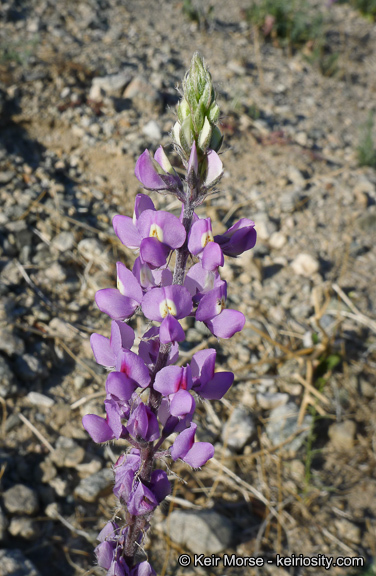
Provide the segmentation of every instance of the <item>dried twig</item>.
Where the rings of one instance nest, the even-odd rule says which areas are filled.
[[[21,413],[18,414],[18,415],[20,419],[35,435],[48,449],[50,452],[54,452],[55,450],[53,446],[50,443],[34,425]]]

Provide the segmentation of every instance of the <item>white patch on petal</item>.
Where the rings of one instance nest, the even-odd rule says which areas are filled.
[[[169,314],[176,317],[177,311],[175,304],[172,300],[168,299],[164,299],[160,304],[159,308],[161,317],[164,318]]]
[[[217,299],[216,308],[216,315],[220,314],[225,307],[226,305],[225,299],[223,296],[221,299]]]
[[[125,289],[124,285],[121,281],[119,277],[117,277],[117,289],[119,290],[120,294],[125,295]]]
[[[143,286],[147,286],[154,283],[152,273],[149,267],[147,266],[142,266],[140,270],[140,284]]]
[[[204,249],[209,242],[214,242],[214,238],[211,230],[208,231],[203,233],[201,237],[201,245]]]
[[[157,238],[160,242],[163,242],[163,231],[161,227],[154,223],[155,224],[152,224],[150,228],[149,237],[153,237]]]

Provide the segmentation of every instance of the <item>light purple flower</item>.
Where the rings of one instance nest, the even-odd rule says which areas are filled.
[[[90,338],[90,342],[96,362],[101,365],[109,368],[115,366],[117,354],[119,353],[122,348],[128,349],[133,346],[135,335],[133,329],[128,325],[114,320],[111,324],[111,335],[109,339],[97,333],[92,334]]]
[[[117,289],[112,288],[100,290],[96,292],[95,298],[98,308],[115,320],[124,320],[130,318],[134,313],[140,304],[143,296],[142,290],[136,278],[131,271],[127,269],[125,265],[117,261]]]
[[[255,246],[257,236],[254,222],[246,218],[242,218],[225,233],[214,237],[215,242],[219,244],[224,254],[228,256],[235,257],[252,248]]]
[[[219,181],[222,176],[223,172],[223,165],[217,153],[213,150],[208,150],[206,157],[206,167],[204,181],[203,183],[205,188],[208,188],[213,186]]]
[[[148,319],[161,322],[164,319],[169,315],[173,316],[177,319],[181,319],[189,315],[192,310],[192,299],[190,294],[184,287],[177,285],[173,285],[159,288],[154,288],[145,294],[142,301],[142,311]]]
[[[150,382],[149,370],[139,356],[129,350],[121,349],[117,355],[116,360],[116,371],[124,373],[135,385],[145,389],[148,386]]]
[[[97,539],[100,543],[94,550],[97,560],[99,566],[108,570],[110,567],[113,560],[114,554],[116,547],[116,542],[118,537],[119,527],[115,522],[108,522],[102,530],[97,537]]]
[[[90,435],[94,442],[98,443],[102,443],[111,440],[115,438],[114,434],[106,419],[94,414],[86,414],[82,419],[82,423],[84,428]]]
[[[133,218],[121,215],[116,215],[113,219],[113,226],[116,234],[122,243],[124,245],[131,249],[135,250],[139,248],[141,240],[137,227],[137,221],[144,210],[155,210],[154,204],[150,198],[144,194],[139,193],[136,197]]]
[[[200,299],[196,313],[196,320],[203,321],[214,335],[219,338],[231,338],[236,332],[241,331],[245,323],[245,317],[241,312],[234,310],[225,310],[225,305],[227,293],[227,288],[226,281],[222,283],[206,294]]]
[[[190,390],[193,384],[191,370],[189,365],[186,367],[170,366],[163,368],[157,373],[154,384],[154,389],[160,392],[164,396],[174,394],[180,390]]]
[[[216,351],[213,349],[198,351],[192,358],[191,365],[193,384],[193,390],[202,397],[210,400],[217,399],[221,399],[231,386],[234,379],[234,374],[231,372],[215,372]]]
[[[128,421],[127,428],[130,435],[136,440],[142,440],[146,442],[152,442],[160,437],[158,419],[148,406],[147,407],[142,401],[131,413]]]
[[[156,152],[153,160],[151,153],[146,149],[137,160],[135,170],[135,174],[138,180],[142,183],[144,187],[150,190],[168,190],[172,192],[178,190],[182,190],[182,184],[180,179],[171,165],[161,145]]]
[[[181,432],[170,449],[171,456],[174,461],[180,458],[194,468],[202,467],[214,454],[214,448],[209,442],[195,442],[194,438],[197,427],[197,424],[191,423],[190,428]]]
[[[171,271],[169,268],[165,268],[157,270],[151,269],[147,263],[142,261],[141,257],[137,257],[135,261],[133,267],[132,272],[136,278],[143,290],[147,291],[153,287],[172,285],[173,276]]]
[[[156,574],[154,570],[149,563],[149,562],[145,561],[140,563],[133,567],[130,573],[130,576],[156,576]]]
[[[152,491],[148,488],[139,480],[136,487],[131,494],[128,500],[127,505],[128,510],[130,514],[137,516],[146,514],[151,512],[155,509],[158,504],[158,502]]]
[[[158,357],[160,346],[159,331],[159,327],[153,326],[145,333],[139,345],[139,355],[150,370],[153,370]],[[167,364],[173,364],[177,361],[179,354],[179,348],[177,342],[174,342],[169,353]]]

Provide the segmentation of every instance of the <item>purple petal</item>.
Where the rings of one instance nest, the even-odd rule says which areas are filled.
[[[176,393],[179,389],[188,390],[192,387],[192,379],[190,367],[167,366],[159,371],[156,376],[154,386],[155,389],[165,396]]]
[[[234,378],[234,374],[231,372],[217,372],[211,380],[195,391],[202,397],[209,400],[220,399],[224,396],[233,383]]]
[[[159,328],[154,326],[147,331],[144,335],[145,340],[141,340],[139,347],[139,355],[145,363],[147,365],[151,368],[154,366],[158,356],[160,346],[159,335]],[[167,365],[174,364],[178,358],[179,354],[179,348],[177,343],[173,343],[169,355]]]
[[[162,146],[160,145],[154,155],[154,160],[156,160],[160,166],[164,171],[165,172],[174,175],[175,173],[174,169],[169,161],[167,156],[164,151]]]
[[[169,315],[163,319],[160,328],[160,341],[164,344],[174,342],[181,342],[185,340],[185,333],[178,320],[176,320],[173,316]]]
[[[216,350],[212,349],[208,349],[197,352],[193,355],[190,366],[192,371],[192,377],[195,384],[198,379],[201,384],[205,384],[211,380],[214,374],[215,365],[216,357]]]
[[[245,318],[243,314],[239,311],[227,309],[224,310],[217,316],[211,320],[207,321],[206,324],[210,331],[218,338],[231,338],[235,333],[240,331],[243,329],[245,322]]]
[[[188,173],[188,176],[193,169],[193,172],[197,177],[198,173],[198,163],[197,150],[195,141],[194,140],[192,146],[190,156],[188,164],[187,175]]]
[[[207,292],[211,290],[216,286],[222,284],[218,271],[213,272],[209,271],[203,269],[201,262],[199,262],[192,267],[188,272],[185,279],[184,284],[185,288],[189,291],[192,296],[194,296],[198,293],[203,293]]]
[[[207,322],[205,321],[210,320],[216,316],[221,313],[225,305],[226,295],[226,283],[222,281],[222,284],[203,296],[199,303],[196,313],[196,320]]]
[[[186,390],[180,389],[177,393],[173,395],[170,405],[170,411],[172,416],[176,416],[178,417],[183,416],[192,412],[195,408],[195,402],[193,398],[190,393]]]
[[[113,219],[113,226],[115,233],[118,237],[124,246],[134,250],[139,248],[142,238],[137,228],[134,224],[132,218],[126,216],[120,215],[116,215]]]
[[[116,361],[116,370],[125,374],[132,380],[134,381],[136,385],[142,388],[147,387],[150,382],[150,377],[148,369],[141,358],[136,354],[128,350],[122,349],[118,355]]]
[[[136,489],[133,493],[128,501],[127,505],[129,513],[137,516],[145,514],[151,512],[158,504],[158,503],[153,493],[140,481]]]
[[[213,242],[214,238],[212,232],[211,222],[210,218],[196,220],[192,226],[189,234],[188,245],[188,249],[192,254],[197,255],[202,252],[209,242]]]
[[[82,422],[84,428],[89,434],[95,443],[102,443],[115,438],[115,436],[113,432],[105,419],[99,416],[92,414],[88,414],[83,417]]]
[[[137,221],[142,212],[149,209],[150,210],[155,210],[155,207],[153,202],[150,197],[144,194],[140,193],[136,194],[135,202],[133,220],[133,221],[135,225]]]
[[[173,249],[181,247],[185,241],[186,235],[185,229],[177,217],[170,213],[165,211],[157,211],[145,210],[140,217],[137,226],[143,238],[154,237],[168,246]]]
[[[192,309],[192,301],[191,296],[187,290],[181,286],[176,285],[158,288],[154,288],[145,294],[142,301],[142,310],[146,317],[151,320],[162,321],[169,313],[179,319],[184,318],[190,314]]]
[[[150,267],[147,263],[142,261],[142,260],[139,256],[135,261],[133,267],[132,272],[136,278],[140,285],[144,290],[147,290],[154,286],[155,286],[155,281],[153,273]]]
[[[136,388],[134,381],[129,379],[124,373],[120,372],[111,372],[108,376],[106,382],[106,390],[107,394],[110,394],[122,401],[127,401],[130,399]]]
[[[116,545],[115,542],[103,541],[95,548],[94,552],[96,556],[98,565],[108,571],[110,567],[113,560],[114,553]]]
[[[192,447],[184,457],[183,460],[188,464],[194,468],[198,468],[204,465],[208,460],[214,456],[215,451],[213,445],[207,442],[195,442]]]
[[[197,427],[197,425],[192,422],[189,428],[181,432],[174,442],[170,449],[171,456],[174,461],[185,456],[192,447],[194,443],[194,438]]]
[[[116,266],[117,270],[117,287],[120,293],[124,296],[131,298],[139,303],[141,302],[143,294],[140,286],[136,278],[130,270],[121,262],[117,262]]]
[[[162,470],[157,469],[152,472],[151,477],[150,487],[158,502],[159,503],[163,501],[171,492],[171,485],[168,479],[166,472]]]
[[[107,367],[113,367],[116,361],[116,357],[110,343],[109,339],[101,335],[95,333],[90,336],[90,342],[96,362],[101,365]]]
[[[167,259],[170,249],[167,245],[161,242],[155,237],[147,237],[142,240],[140,247],[140,256],[143,262],[154,268],[160,268],[166,264]]]
[[[115,320],[123,320],[132,316],[139,305],[139,302],[131,298],[122,295],[117,289],[110,288],[108,289],[103,289],[96,292],[95,299],[97,305],[100,310]]]
[[[219,245],[214,242],[210,242],[204,249],[202,255],[202,265],[203,269],[210,271],[214,271],[218,269],[218,267],[224,265],[224,258],[223,253]]]
[[[135,175],[138,180],[142,183],[145,188],[152,190],[162,190],[166,189],[166,184],[156,170],[151,157],[150,152],[146,149],[137,160],[135,168]]]
[[[106,540],[112,540],[110,539],[116,540],[117,534],[119,530],[119,527],[115,522],[111,521],[106,523],[106,524],[99,534],[98,533],[97,539],[100,543]]]
[[[117,439],[119,439],[121,435],[123,430],[123,426],[121,420],[123,415],[116,401],[111,398],[107,398],[104,402],[106,412],[107,416],[107,421],[110,428]]]
[[[138,564],[134,567],[132,569],[130,573],[130,576],[156,576],[156,574],[154,570],[147,560]]]
[[[213,150],[209,150],[207,156],[207,166],[206,175],[204,183],[205,186],[210,186],[214,184],[221,176],[223,172],[223,165],[217,153]]]
[[[229,229],[225,234],[221,235],[215,236],[214,240],[221,246],[223,253],[229,256],[235,257],[241,254],[245,251],[253,248],[256,242],[257,235],[254,222],[246,218],[242,218]]]
[[[112,321],[111,326],[111,333],[110,342],[112,350],[116,354],[122,348],[130,349],[133,345],[135,336],[133,329],[127,324],[122,322]]]
[[[158,420],[154,413],[145,404],[141,402],[133,412],[132,412],[128,422],[127,429],[130,435],[136,440],[142,439],[147,442],[152,442],[160,437]]]

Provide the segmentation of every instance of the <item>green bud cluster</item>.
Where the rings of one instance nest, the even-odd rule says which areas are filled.
[[[222,144],[223,137],[217,125],[216,124],[219,118],[220,111],[215,99],[215,92],[212,83],[211,75],[205,65],[203,60],[197,52],[192,57],[190,68],[186,74],[183,83],[183,96],[177,107],[178,121],[175,123],[172,134],[175,143],[179,146],[188,161],[193,143],[195,140],[198,154],[205,154],[207,149],[212,149],[218,152]]]

